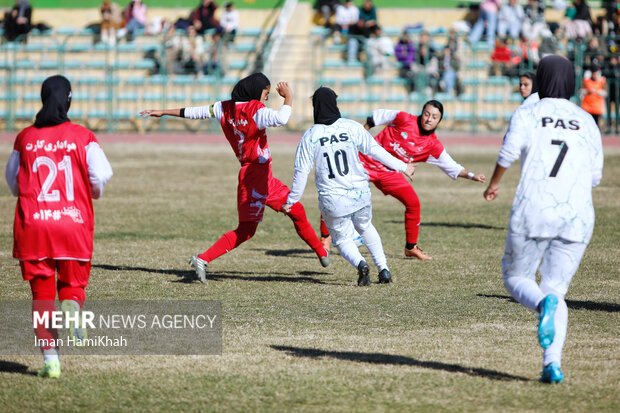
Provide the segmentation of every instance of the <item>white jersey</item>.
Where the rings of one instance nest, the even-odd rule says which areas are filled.
[[[561,238],[575,242],[589,243],[594,225],[594,209],[592,203],[591,189],[599,184],[602,175],[603,155],[600,131],[594,122],[592,116],[566,99],[545,98],[534,104],[520,106],[513,115],[496,163],[506,168],[520,156],[522,169],[520,181],[514,199],[509,224],[509,232],[535,238]]]
[[[368,175],[359,158],[358,152],[371,156],[392,169],[403,172],[406,168],[406,164],[392,156],[379,145],[363,126],[352,120],[341,118],[330,125],[316,124],[306,131],[298,145],[295,161],[295,174],[287,203],[292,204],[299,201],[303,193],[309,174],[315,166],[315,181],[319,198],[319,208],[324,215],[339,217],[353,213],[370,204],[371,198]]]

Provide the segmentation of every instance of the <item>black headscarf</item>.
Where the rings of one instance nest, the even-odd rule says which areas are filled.
[[[520,77],[524,77],[528,79],[532,82],[531,94],[538,92],[538,84],[536,78],[536,74],[533,72],[529,72],[529,71],[520,75]]]
[[[236,102],[248,102],[252,100],[258,100],[260,101],[263,90],[270,85],[269,79],[262,73],[258,72],[250,75],[240,80],[234,87],[231,94],[231,99]]]
[[[428,100],[423,106],[422,113],[417,117],[417,121],[419,132],[421,136],[427,136],[431,135],[436,131],[436,127],[429,131],[423,129],[422,124],[422,115],[425,108],[429,105],[436,108],[440,111],[440,119],[437,126],[443,117],[444,109],[442,103],[436,100]]]
[[[326,87],[320,87],[313,93],[312,100],[314,111],[314,124],[320,124],[331,125],[341,117],[341,115],[336,102],[337,96],[335,92],[331,89]]]
[[[550,55],[543,58],[540,62],[537,71],[536,79],[538,86],[540,99],[547,98],[557,98],[570,99],[575,90],[575,77],[573,64],[567,59],[558,55]]]
[[[38,128],[53,126],[69,121],[67,114],[71,101],[71,85],[69,81],[66,77],[60,75],[56,75],[48,78],[43,82],[41,90],[41,98],[43,106],[36,116],[34,126]]]

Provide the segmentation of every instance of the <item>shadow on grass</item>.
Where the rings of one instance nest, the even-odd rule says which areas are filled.
[[[294,276],[288,273],[271,273],[254,271],[252,272],[230,271],[215,271],[207,273],[207,281],[236,280],[268,282],[293,282],[319,284],[337,284],[335,283],[328,283],[320,279],[311,277],[315,275],[327,275],[324,273],[309,271],[298,271],[299,276]],[[112,271],[134,271],[174,275],[179,279],[172,282],[180,283],[192,283],[196,281],[194,270],[156,269],[141,267],[120,266],[101,264],[94,264],[92,268],[99,268]],[[256,274],[270,274],[262,276]]]
[[[284,256],[285,257],[301,258],[312,259],[316,259],[316,257],[311,249],[296,249],[276,250],[262,249],[258,248],[254,248],[253,251],[264,251],[266,255],[280,257]],[[312,253],[312,255],[309,254]]]
[[[620,305],[614,303],[598,302],[586,301],[570,300],[566,300],[567,307],[572,309],[579,310],[599,311],[612,313],[616,312],[620,312]],[[480,297],[504,299],[511,302],[518,302],[511,297],[506,295],[490,294],[476,294]]]
[[[481,229],[502,230],[506,230],[506,227],[500,227],[483,224],[472,223],[436,222],[423,222],[420,226],[427,227],[445,227],[452,228],[475,229]],[[404,222],[401,220],[394,220],[390,221],[387,221],[388,223],[401,224]]]
[[[20,363],[12,362],[8,361],[0,360],[0,372],[14,373],[26,375],[32,375],[37,376],[37,372],[29,371],[27,366]]]
[[[329,351],[311,348],[303,348],[287,346],[270,345],[273,349],[285,352],[293,356],[300,357],[315,358],[328,357],[343,360],[375,364],[396,365],[412,366],[458,373],[462,373],[476,377],[482,377],[494,380],[513,381],[531,381],[527,378],[482,368],[472,368],[459,365],[432,361],[424,361],[405,356],[377,353],[347,352],[333,351]]]

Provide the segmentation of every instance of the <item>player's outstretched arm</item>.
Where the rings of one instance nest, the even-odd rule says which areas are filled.
[[[181,117],[181,109],[179,108],[177,109],[170,109],[158,110],[152,109],[142,110],[140,113],[141,116],[146,118],[147,117],[151,117],[172,116]]]
[[[472,180],[478,182],[484,183],[486,182],[486,178],[484,174],[477,174],[473,172],[468,171],[467,169],[463,169],[459,174],[458,177],[461,178]]]
[[[484,192],[483,197],[488,201],[493,201],[497,197],[499,190],[499,185],[502,178],[507,168],[503,167],[498,164],[497,163],[494,172],[488,187]]]

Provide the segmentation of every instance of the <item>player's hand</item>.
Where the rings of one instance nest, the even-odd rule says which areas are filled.
[[[411,180],[413,179],[413,176],[415,172],[415,169],[417,165],[417,163],[408,163],[407,166],[406,170],[402,173],[406,176]]]
[[[288,82],[284,81],[280,82],[279,81],[277,85],[276,86],[276,90],[278,94],[282,97],[286,99],[288,97],[292,99],[293,95],[293,92],[291,87]]]
[[[292,205],[292,204],[285,203],[281,208],[282,212],[287,213],[287,214],[290,213]]]
[[[371,127],[368,123],[364,124],[364,128],[368,131],[372,128]]]
[[[488,201],[492,201],[497,197],[499,189],[499,186],[495,185],[489,185],[489,186],[485,191],[483,195],[486,200]]]
[[[476,174],[472,179],[473,181],[482,182],[480,183],[484,183],[486,182],[486,178],[484,174]]]
[[[140,112],[140,115],[145,118],[150,116],[151,117],[159,117],[163,116],[163,111],[159,110],[155,110],[149,109],[148,110],[144,110]]]

